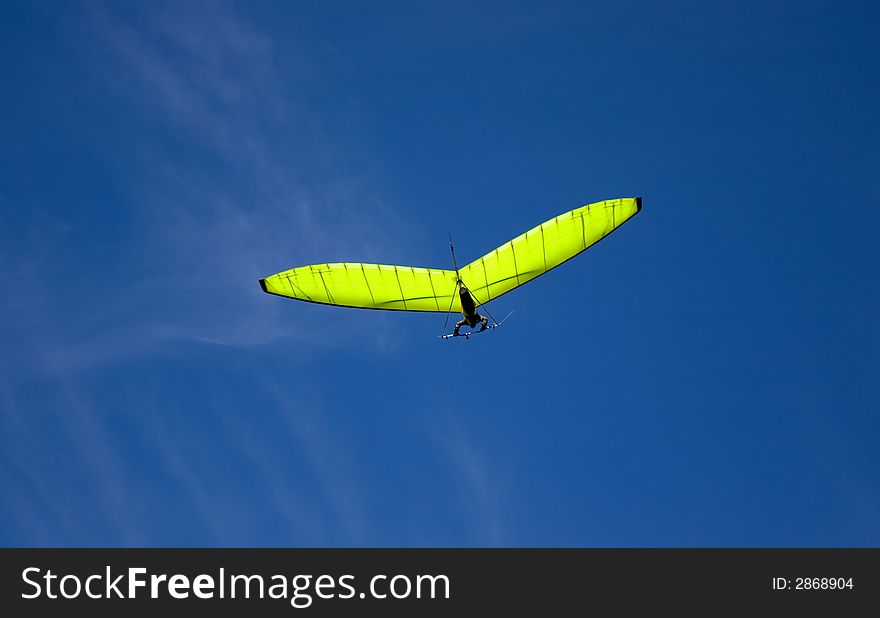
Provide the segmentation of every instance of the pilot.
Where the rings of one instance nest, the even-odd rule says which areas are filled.
[[[458,336],[460,327],[466,324],[473,330],[479,322],[481,324],[480,332],[487,330],[488,319],[478,313],[474,301],[465,285],[461,283],[459,289],[460,300],[463,319],[456,323],[453,332],[453,336]]]

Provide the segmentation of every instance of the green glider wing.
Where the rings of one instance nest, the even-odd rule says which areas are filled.
[[[452,297],[456,290],[456,275],[455,271],[388,265],[353,263],[328,263],[295,268],[272,276],[260,281],[263,290],[269,293],[312,302],[360,308],[413,311],[445,312],[449,310]]]
[[[402,266],[355,263],[328,263],[294,268],[260,280],[264,292],[311,302],[360,308],[432,312],[460,311],[455,271]],[[590,204],[560,215],[526,232],[459,270],[460,278],[479,302],[484,303],[494,299],[565,262],[599,241],[632,217],[641,209],[641,198],[621,198]]]

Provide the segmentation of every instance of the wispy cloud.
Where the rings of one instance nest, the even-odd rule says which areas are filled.
[[[125,545],[139,545],[142,540],[137,531],[137,515],[129,508],[121,460],[119,453],[84,389],[56,376],[43,376],[39,385],[48,393],[42,406],[35,395],[28,397],[28,406],[7,385],[3,390],[3,414],[0,418],[0,434],[5,445],[3,455],[5,474],[19,480],[6,490],[3,505],[23,528],[30,531],[32,544],[88,544],[96,527],[103,527],[106,535]],[[89,499],[90,508],[83,510],[71,504]],[[58,487],[58,476],[69,479],[65,487]],[[59,434],[66,441],[53,445],[52,441]],[[43,478],[47,469],[52,471],[51,480]]]
[[[107,429],[106,406],[88,386],[87,376],[127,363],[174,353],[180,345],[206,344],[244,348],[282,342],[333,346],[352,337],[359,320],[342,310],[331,325],[317,320],[314,306],[300,306],[296,315],[283,300],[262,294],[256,279],[308,261],[379,257],[383,237],[400,228],[366,178],[336,168],[329,139],[303,99],[281,88],[272,39],[222,2],[209,6],[168,4],[140,15],[121,15],[110,5],[93,5],[83,23],[97,62],[90,70],[99,87],[120,104],[122,114],[155,131],[154,140],[120,136],[113,152],[104,153],[123,188],[118,206],[127,224],[117,240],[105,243],[77,213],[56,205],[0,203],[4,226],[0,236],[4,336],[13,353],[3,354],[0,383],[7,401],[2,420],[3,444],[29,440],[41,453],[44,427],[20,416],[30,414],[34,403],[14,387],[19,377],[55,394],[50,416],[92,488],[96,511],[107,520],[106,542],[131,545],[151,542],[142,535],[144,514],[132,509],[124,480],[133,473],[120,462],[132,463]],[[156,461],[190,500],[211,539],[220,544],[242,537],[215,516],[229,506],[190,456],[188,440],[172,434],[138,394],[128,411],[143,438],[155,446]],[[266,509],[290,521],[302,538],[332,540],[319,512],[300,498],[288,477],[266,461],[281,458],[220,400],[209,408],[232,435],[241,436],[232,451],[259,482]],[[89,524],[65,511],[53,470],[46,481],[22,463],[26,459],[7,453],[19,489],[8,506],[32,543],[89,540]],[[301,415],[280,427],[304,454],[312,475],[326,483],[326,506],[335,516],[335,527],[355,545],[366,539],[354,486],[348,482],[343,453],[327,460],[327,437],[319,422]],[[381,345],[391,321],[378,318],[367,335]],[[111,278],[95,279],[94,269],[80,268],[84,260],[100,261]],[[93,241],[89,257],[76,253]],[[279,396],[274,403],[293,415]],[[114,236],[115,228],[99,233]]]
[[[332,155],[335,145],[306,101],[307,73],[280,76],[272,38],[225,4],[168,4],[137,14],[121,14],[111,5],[91,5],[83,24],[96,61],[89,73],[133,122],[154,129],[155,139],[122,136],[110,154],[124,188],[118,209],[126,215],[128,229],[124,243],[107,249],[105,260],[126,267],[114,269],[125,274],[108,281],[86,281],[73,256],[65,267],[65,256],[74,252],[72,236],[88,236],[75,213],[53,214],[48,230],[39,224],[39,242],[17,244],[15,250],[4,249],[6,280],[15,282],[15,294],[4,295],[12,324],[48,326],[51,336],[21,342],[26,354],[56,367],[82,368],[141,355],[183,340],[229,346],[254,346],[283,340],[332,346],[351,337],[356,322],[345,311],[334,314],[333,328],[314,318],[314,308],[301,308],[297,314],[283,300],[262,295],[256,279],[306,262],[346,259],[381,259],[382,251],[399,232],[401,224],[392,216],[368,178],[340,169]],[[387,344],[390,320],[377,317],[367,336]],[[284,66],[306,66],[305,56]],[[57,303],[59,293],[68,299]]]
[[[280,89],[272,40],[223,5],[211,4],[211,11],[173,8],[174,14],[152,14],[134,26],[111,13],[95,13],[94,20],[118,63],[110,68],[112,77],[131,83],[132,93],[155,113],[158,121],[187,134],[195,145],[211,152],[221,163],[208,169],[197,163],[184,168],[177,157],[156,148],[143,154],[151,182],[138,188],[135,199],[142,211],[145,242],[139,259],[152,265],[163,286],[191,299],[204,299],[203,305],[195,301],[196,317],[179,311],[169,327],[176,336],[239,346],[304,335],[279,317],[280,306],[260,297],[255,279],[319,255],[351,254],[353,246],[363,245],[363,231],[376,227],[360,209],[369,196],[352,200],[358,179],[328,167],[321,150],[328,147],[319,123],[310,113],[304,99]]]
[[[451,469],[456,471],[460,482],[456,486],[460,488],[465,511],[469,516],[473,539],[476,544],[499,547],[505,545],[506,535],[505,524],[499,504],[502,498],[501,493],[507,481],[502,470],[492,467],[490,458],[475,445],[473,439],[452,412],[448,412],[439,414],[432,419],[426,419],[426,426],[430,428],[430,437],[437,445],[448,461]]]

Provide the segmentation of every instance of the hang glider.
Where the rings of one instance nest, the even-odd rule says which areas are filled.
[[[467,286],[479,306],[493,300],[565,262],[601,240],[641,210],[641,197],[608,200],[587,205],[562,214],[533,228],[456,271],[405,266],[358,263],[328,263],[303,266],[284,271],[259,281],[264,292],[308,302],[357,308],[446,313],[463,311],[458,293],[461,283]]]

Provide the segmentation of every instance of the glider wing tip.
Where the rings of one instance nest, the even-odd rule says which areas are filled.
[[[637,211],[636,209],[637,214],[642,208],[642,197],[638,196],[639,197],[635,197],[636,205]]]
[[[261,278],[259,281],[260,286],[263,292],[268,293],[269,293],[267,289],[266,282],[266,280]]]

